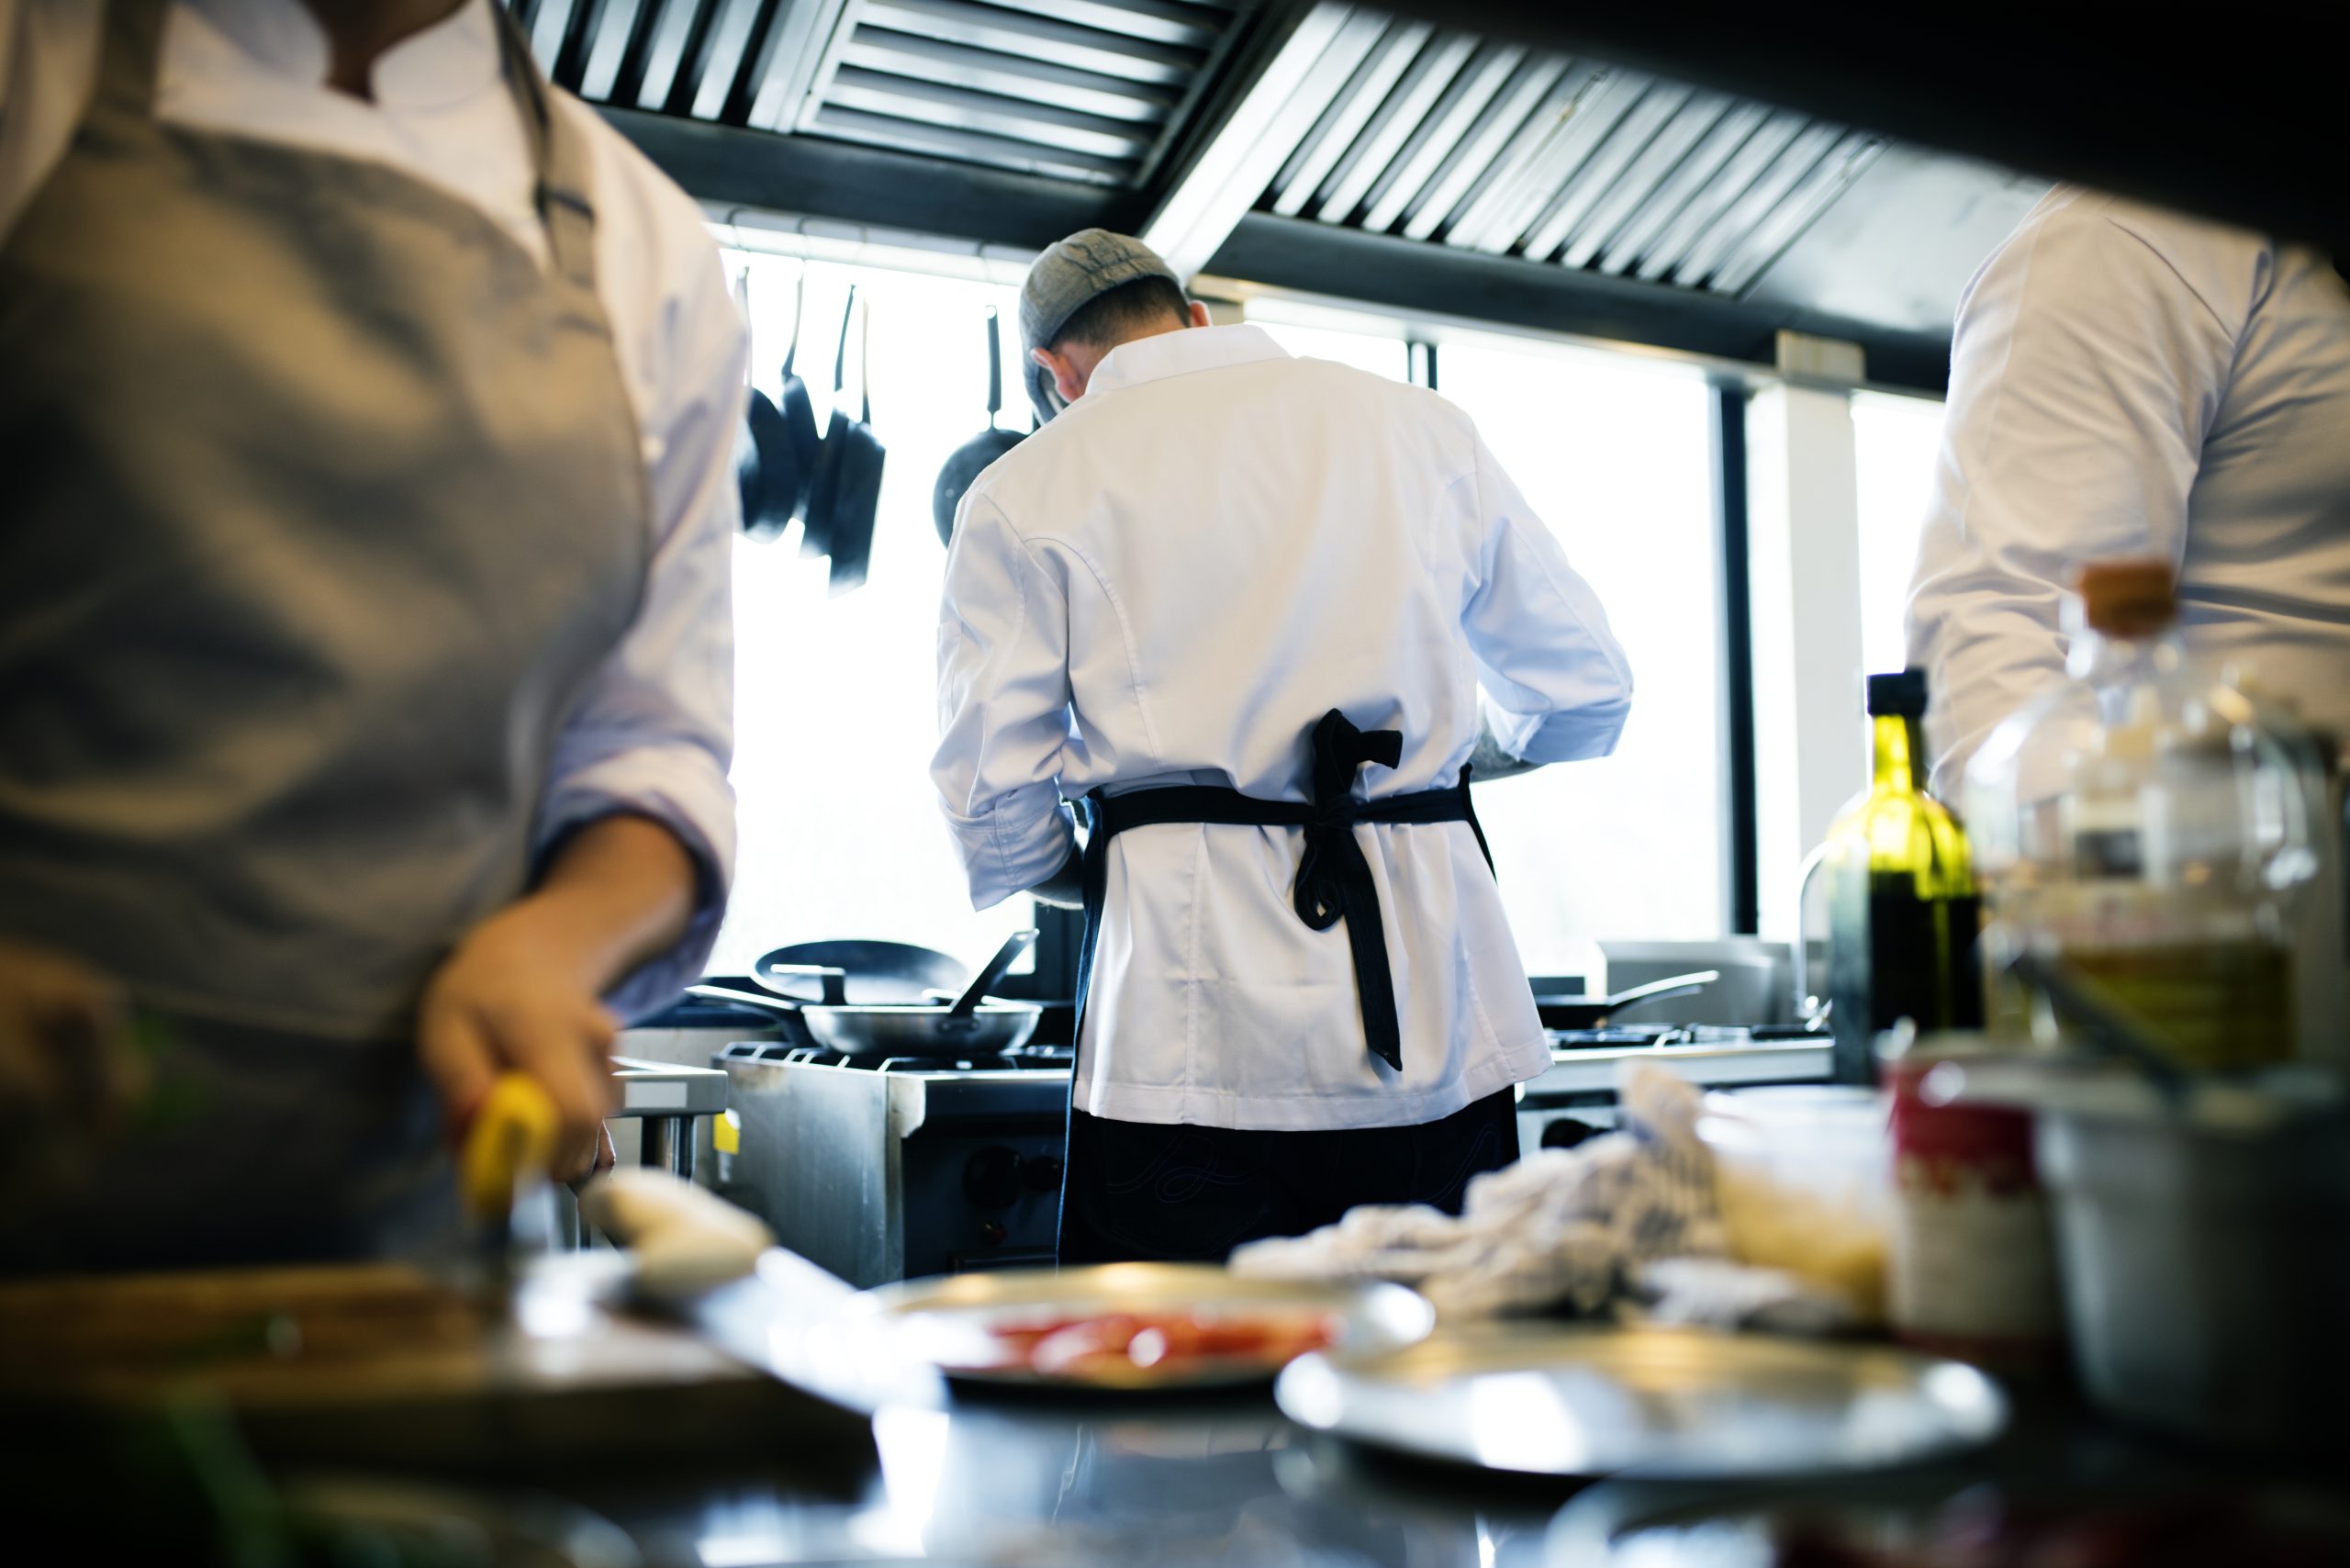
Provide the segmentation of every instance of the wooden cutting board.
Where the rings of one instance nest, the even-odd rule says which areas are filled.
[[[266,1458],[464,1473],[542,1473],[589,1462],[699,1463],[755,1453],[827,1490],[853,1489],[873,1466],[869,1422],[746,1368],[678,1327],[629,1316],[608,1305],[610,1255],[584,1254],[532,1274],[507,1312],[493,1312],[455,1286],[403,1264],[365,1264],[50,1280],[0,1285],[0,1396],[140,1408],[187,1397],[223,1401],[258,1453]]]

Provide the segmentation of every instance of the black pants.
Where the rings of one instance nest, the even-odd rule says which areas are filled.
[[[1268,1237],[1298,1235],[1336,1220],[1360,1204],[1427,1204],[1457,1215],[1472,1177],[1516,1161],[1519,1152],[1514,1091],[1505,1089],[1440,1120],[1416,1126],[1318,1131],[1272,1131],[1112,1121],[1072,1110],[1069,1117],[1059,1237],[1059,1260],[1070,1265],[1138,1260],[1221,1262],[1238,1244]]]

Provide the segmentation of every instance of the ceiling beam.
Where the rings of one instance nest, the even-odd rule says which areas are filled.
[[[688,193],[716,206],[738,206],[1036,250],[1087,226],[1130,229],[1142,208],[1136,194],[818,138],[780,135],[605,106],[602,115]]]
[[[1777,331],[1783,328],[1859,343],[1865,353],[1869,383],[1940,397],[1947,388],[1947,337],[1890,330],[1798,308],[1721,297],[1692,290],[1504,256],[1496,256],[1263,213],[1249,213],[1240,220],[1204,269],[1214,275],[1291,291],[1337,297],[1404,315],[1459,319],[1604,341],[1662,348],[1775,370]]]
[[[1254,24],[1259,31],[1236,62],[1231,82],[1207,113],[1139,234],[1182,277],[1197,274],[1256,202],[1338,93],[1386,26],[1385,17],[1358,6],[1325,3],[1269,5]]]

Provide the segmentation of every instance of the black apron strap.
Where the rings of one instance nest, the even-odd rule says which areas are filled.
[[[1078,805],[1089,833],[1082,857],[1086,928],[1079,962],[1074,1042],[1080,1040],[1105,901],[1108,844],[1117,834],[1142,826],[1179,823],[1302,828],[1306,838],[1292,888],[1292,907],[1308,926],[1319,932],[1345,921],[1367,1043],[1371,1053],[1399,1071],[1402,1066],[1400,1027],[1376,882],[1353,829],[1359,823],[1469,823],[1491,870],[1493,858],[1471,801],[1469,769],[1454,787],[1367,801],[1352,794],[1356,776],[1366,764],[1394,767],[1401,760],[1401,734],[1395,731],[1360,732],[1335,708],[1313,730],[1312,801],[1267,801],[1215,786],[1173,786],[1110,796],[1096,789]]]

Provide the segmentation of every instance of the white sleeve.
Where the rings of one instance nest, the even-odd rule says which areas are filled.
[[[1471,480],[1478,536],[1477,585],[1464,610],[1462,625],[1478,666],[1487,726],[1505,753],[1530,763],[1542,764],[1604,756],[1613,750],[1628,714],[1633,678],[1595,593],[1569,564],[1561,548],[1479,437]]]
[[[1932,787],[1947,795],[1990,729],[2062,676],[2066,654],[2059,602],[2082,563],[2126,555],[2183,558],[2188,500],[2207,434],[2224,394],[2261,245],[2255,239],[2085,196],[2040,211],[1986,263],[1959,307],[1942,444],[1908,605],[1908,661],[1928,670],[1932,700],[1927,735],[1938,751]]]
[[[965,865],[974,907],[984,909],[1046,881],[1065,861],[1075,842],[1070,812],[1060,798],[1059,776],[1069,735],[1069,612],[1065,584],[1016,532],[993,499],[975,491],[966,497],[952,536],[939,627],[938,678],[941,741],[931,767],[949,831]]]
[[[667,826],[694,857],[698,873],[697,909],[688,934],[674,948],[628,977],[606,1002],[625,1018],[659,1008],[701,972],[722,916],[734,858],[734,806],[728,776],[733,743],[732,550],[740,511],[733,445],[742,417],[746,338],[712,248],[706,271],[677,302],[661,422],[645,431],[655,537],[645,591],[635,622],[593,679],[559,740],[537,828],[540,849],[579,824],[617,812],[641,813]]]

